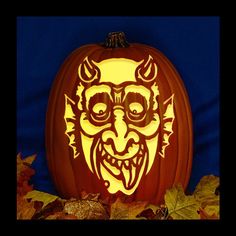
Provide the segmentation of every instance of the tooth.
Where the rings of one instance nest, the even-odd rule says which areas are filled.
[[[143,155],[144,153],[144,148],[143,146],[140,150],[139,154]]]
[[[111,164],[112,163],[112,159],[110,155],[107,156],[107,161]]]
[[[125,160],[125,165],[128,169],[129,165],[129,160]]]
[[[102,155],[103,157],[106,153],[104,149],[102,151]]]
[[[144,150],[144,146],[145,145],[141,144],[141,150]]]
[[[102,147],[101,142],[98,146],[100,153],[102,149]]]
[[[136,176],[136,167],[132,166],[131,171],[131,176],[130,185],[132,185]]]
[[[138,164],[139,165],[140,165],[142,158],[143,157],[139,157]]]
[[[133,162],[135,166],[137,163],[137,155],[134,159],[133,157]]]
[[[112,159],[112,163],[114,164],[115,163],[115,159],[113,157]]]
[[[103,160],[103,163],[105,167],[111,171],[112,171],[112,173],[116,176],[118,176],[120,174],[120,170],[119,170],[115,167],[111,165],[105,160]]]
[[[119,167],[121,167],[122,161],[120,160],[117,162]]]

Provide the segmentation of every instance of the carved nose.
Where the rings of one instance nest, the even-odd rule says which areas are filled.
[[[114,129],[115,130],[105,131],[102,136],[103,142],[111,144],[113,147],[113,152],[119,154],[128,152],[128,147],[132,145],[132,143],[136,142],[136,144],[139,140],[139,137],[135,132],[131,131],[131,133],[128,129],[128,125],[124,120],[124,111],[121,109],[115,109],[114,112],[114,118],[115,118],[113,127]]]

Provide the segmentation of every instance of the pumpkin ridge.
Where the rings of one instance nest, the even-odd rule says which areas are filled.
[[[192,131],[192,123],[191,110],[191,106],[190,106],[188,94],[185,86],[182,80],[176,79],[175,80],[176,82],[178,87],[182,94],[182,101],[184,102],[187,112],[188,110],[187,120],[190,133],[187,134],[191,137],[187,138],[190,140],[188,147],[188,156],[191,157],[192,157],[192,151],[193,135],[191,131]],[[164,61],[169,63],[166,64],[172,69],[173,76],[174,76],[178,75],[180,79],[180,76],[178,72],[170,61],[165,57],[164,56]],[[188,174],[189,173],[191,172],[192,158],[188,158],[186,165]],[[186,174],[184,184],[185,187],[183,188],[186,188],[189,181],[190,175],[188,178]]]

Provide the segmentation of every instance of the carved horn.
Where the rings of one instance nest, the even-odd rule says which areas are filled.
[[[158,72],[158,67],[156,63],[155,63],[153,59],[149,54],[148,60],[146,61],[142,60],[136,70],[136,77],[144,81],[145,82],[149,82],[153,81],[156,77]]]
[[[89,83],[93,82],[95,80],[100,78],[100,71],[99,69],[92,60],[90,61],[87,56],[79,66],[78,69],[78,75],[80,79],[84,82]]]

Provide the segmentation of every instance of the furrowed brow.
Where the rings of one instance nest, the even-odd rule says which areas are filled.
[[[124,95],[123,100],[124,101],[129,92],[130,93],[138,93],[142,96],[145,97],[145,98],[148,102],[150,99],[151,94],[150,90],[145,87],[141,85],[127,85],[129,86],[125,87],[124,91]]]
[[[112,102],[113,100],[113,99],[111,95],[111,87],[107,85],[102,84],[100,85],[94,85],[86,90],[85,93],[86,103],[86,107],[88,107],[88,105],[90,98],[94,96],[95,94],[104,93],[108,94]]]

